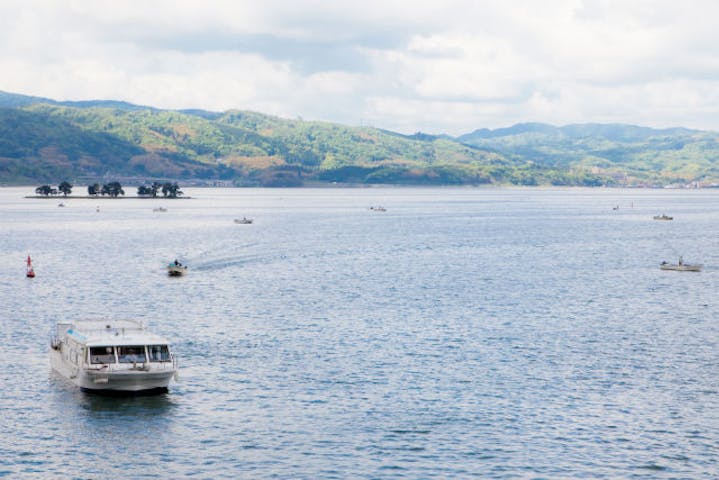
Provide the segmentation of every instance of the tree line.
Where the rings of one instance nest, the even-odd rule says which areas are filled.
[[[176,198],[184,194],[177,183],[166,182],[166,183],[154,182],[149,186],[140,186],[137,190],[138,197],[155,198],[161,193],[164,198]],[[120,182],[114,181],[102,185],[95,183],[87,186],[88,195],[93,197],[102,196],[108,196],[114,198],[126,194]],[[34,190],[37,195],[48,196],[55,196],[61,194],[66,197],[72,193],[73,185],[66,181],[62,181],[56,189],[50,185],[41,185]]]
[[[154,198],[158,196],[158,192],[162,193],[163,197],[170,198],[175,198],[184,194],[183,193],[177,183],[172,183],[168,182],[164,183],[154,182],[149,186],[142,186],[138,187],[137,192],[138,196],[145,197],[150,197]]]

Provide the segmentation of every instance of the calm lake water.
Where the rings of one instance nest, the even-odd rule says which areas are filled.
[[[375,188],[371,189],[184,189],[193,200],[67,200],[61,209],[57,199],[24,199],[34,188],[0,188],[0,415],[0,478],[281,478],[306,479],[443,478],[552,479],[563,478],[717,478],[719,474],[719,191],[576,189]],[[181,366],[180,380],[164,395],[134,398],[106,398],[82,393],[51,372],[47,355],[54,322],[88,317],[139,318],[172,341]],[[681,254],[686,262],[706,265],[701,273],[659,271],[661,260],[676,261]],[[162,267],[176,257],[191,267],[188,276],[169,279]],[[25,258],[32,254],[37,278],[25,279]],[[254,217],[253,225],[233,224],[234,217]],[[651,220],[661,212],[675,217],[670,223]],[[385,205],[386,213],[368,210],[372,206]]]

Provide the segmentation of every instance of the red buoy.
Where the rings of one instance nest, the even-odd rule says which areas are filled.
[[[28,255],[27,260],[27,271],[26,276],[29,278],[33,278],[35,277],[35,273],[32,266],[32,263],[30,255]]]

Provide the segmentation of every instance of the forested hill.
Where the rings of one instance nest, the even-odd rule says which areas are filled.
[[[64,102],[0,92],[0,183],[9,184],[131,178],[148,180],[222,180],[238,185],[295,186],[327,182],[367,184],[378,183],[407,184],[499,184],[608,185],[628,183],[658,184],[719,181],[719,148],[714,134],[683,129],[661,130],[619,125],[579,125],[560,127],[538,124],[523,124],[500,130],[479,130],[459,138],[418,133],[410,136],[369,127],[353,127],[330,123],[285,119],[248,111],[209,112],[198,110],[170,111],[113,101]]]
[[[512,180],[506,171],[508,164],[501,155],[445,138],[429,136],[406,136],[369,127],[351,127],[330,123],[289,120],[247,111],[212,112],[198,111],[168,111],[113,102],[74,102],[70,104],[7,94],[0,95],[0,183],[56,182],[64,179],[122,177],[187,180],[192,179],[220,179],[243,185],[299,185],[316,182],[436,184],[470,184]]]
[[[523,123],[507,128],[491,130],[483,128],[457,138],[466,144],[495,151],[516,162],[531,161],[550,169],[565,170],[587,170],[606,179],[607,183],[643,185],[657,185],[698,183],[705,185],[719,183],[719,133],[682,128],[656,129],[632,125],[614,124],[579,124],[560,127],[536,123]]]

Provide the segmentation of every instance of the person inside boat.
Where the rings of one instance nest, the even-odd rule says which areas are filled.
[[[90,347],[90,358],[92,364],[104,364],[115,363],[115,359],[113,347]]]
[[[144,347],[138,346],[128,346],[124,347],[119,347],[119,359],[120,363],[138,363],[146,361]]]
[[[150,359],[151,362],[158,362],[169,361],[170,357],[169,350],[167,345],[152,345],[148,347]]]
[[[177,266],[182,266],[182,265],[176,258],[174,261],[174,265]]]

